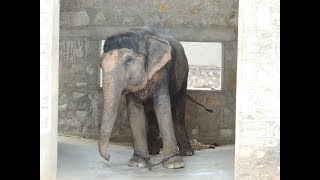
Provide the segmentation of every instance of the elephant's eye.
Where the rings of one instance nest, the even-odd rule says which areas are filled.
[[[129,62],[133,60],[134,58],[131,56],[126,56],[125,58],[125,62]]]

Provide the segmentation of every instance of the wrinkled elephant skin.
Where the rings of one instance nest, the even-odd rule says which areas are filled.
[[[187,59],[182,46],[178,41],[171,37],[158,33],[147,27],[131,29],[125,32],[117,34],[107,38],[104,45],[104,53],[100,59],[100,63],[103,73],[103,98],[104,102],[103,115],[100,132],[99,149],[101,156],[108,160],[107,146],[110,138],[113,125],[115,120],[121,94],[125,94],[127,103],[128,118],[132,132],[133,144],[134,152],[146,158],[150,154],[158,154],[162,145],[165,158],[178,152],[183,156],[188,155],[193,155],[194,152],[190,144],[185,125],[186,93],[188,71],[189,71]],[[180,168],[184,167],[183,160],[180,156],[173,156],[162,165],[167,168]],[[146,162],[141,157],[135,156],[129,160],[128,165],[135,167],[146,167]]]

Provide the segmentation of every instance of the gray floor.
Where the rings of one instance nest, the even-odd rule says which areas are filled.
[[[111,161],[105,161],[100,155],[97,148],[97,141],[83,138],[68,137],[58,136],[58,167],[57,178],[58,180],[85,179],[95,180],[96,179],[130,179],[181,179],[185,180],[194,179],[199,179],[230,180],[234,179],[234,145],[220,147],[200,151],[196,151],[195,156],[183,157],[185,167],[181,169],[164,169],[161,165],[154,167],[152,171],[149,171],[145,168],[138,168],[128,167],[127,164],[128,160],[132,157],[133,150],[129,144],[110,143],[109,150],[111,157]],[[162,158],[162,155],[152,156],[152,161],[160,162]]]

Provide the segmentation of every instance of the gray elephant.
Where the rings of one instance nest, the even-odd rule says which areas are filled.
[[[150,28],[144,27],[142,28],[134,28],[107,38],[104,45],[104,52],[99,62],[103,73],[103,99],[104,105],[100,132],[99,147],[99,151],[102,157],[109,161],[110,156],[107,152],[107,146],[116,116],[121,95],[125,93],[127,104],[128,117],[132,132],[134,155],[129,161],[128,165],[136,167],[145,167],[150,154],[155,154],[159,150],[151,150],[149,144],[156,141],[153,140],[160,132],[163,143],[163,151],[164,155],[167,160],[162,164],[166,168],[180,168],[184,167],[183,160],[180,155],[192,155],[194,152],[189,141],[185,126],[186,94],[188,71],[189,71],[187,59],[182,46],[178,41],[171,37],[160,33]]]

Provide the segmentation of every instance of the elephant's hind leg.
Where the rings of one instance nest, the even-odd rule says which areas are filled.
[[[144,109],[143,105],[141,101],[135,97],[130,95],[126,95],[127,104],[128,118],[129,120],[132,133],[132,138],[133,142],[134,152],[142,156],[143,157],[148,157],[149,155],[147,146],[146,129],[146,121]],[[128,165],[132,167],[146,167],[146,161],[142,159],[143,158],[136,156],[134,156],[129,160]]]
[[[172,110],[174,124],[175,130],[175,134],[179,148],[180,155],[185,156],[190,156],[194,154],[194,151],[190,143],[186,129],[185,122],[186,101],[186,89],[185,89],[181,91],[183,92],[178,93],[174,99],[173,103],[174,102]]]
[[[161,141],[162,141],[159,136],[159,129],[155,113],[153,110],[150,110],[150,111],[146,113],[147,122],[148,122],[147,134],[148,150],[150,155],[154,155],[159,154],[161,146]]]

